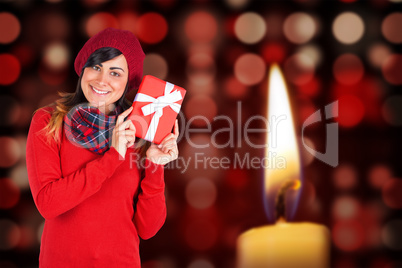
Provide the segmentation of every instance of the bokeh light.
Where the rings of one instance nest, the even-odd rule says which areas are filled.
[[[235,9],[240,9],[245,7],[250,1],[251,0],[225,0],[225,2],[230,8]]]
[[[349,85],[355,84],[361,80],[364,74],[364,67],[361,61],[356,55],[352,54],[343,54],[336,59],[334,63],[333,70],[334,76],[338,82],[342,84]]]
[[[248,12],[240,15],[237,19],[234,26],[234,31],[237,38],[242,42],[248,44],[254,44],[259,42],[264,36],[266,32],[266,25],[264,19],[259,14],[252,12]]]
[[[285,48],[282,44],[278,43],[266,43],[268,44],[264,45],[261,53],[263,56],[264,60],[268,63],[281,63],[284,59],[286,55],[286,50]]]
[[[3,137],[0,137],[0,167],[4,168],[8,168],[12,166],[17,163],[18,160],[20,159],[21,155],[20,147],[18,143],[14,138],[5,136],[1,136]]]
[[[0,12],[0,44],[7,44],[12,42],[16,40],[19,35],[21,30],[21,26],[19,21],[17,17],[11,13],[7,12]]]
[[[4,54],[0,54],[0,85],[4,85],[2,86],[13,84],[18,78],[20,74],[21,70],[20,62],[19,61],[15,56],[11,54],[3,53]]]
[[[320,49],[317,45],[311,44],[307,45],[305,45],[298,48],[297,53],[303,54],[311,58],[314,63],[315,66],[317,66],[321,63],[322,59],[322,53]]]
[[[168,64],[164,57],[158,54],[154,53],[148,53],[150,54],[146,54],[143,65],[143,74],[146,75],[152,75],[162,80],[166,80],[168,73]]]
[[[300,12],[296,12],[287,17],[284,23],[283,30],[285,35],[288,40],[294,43],[299,44],[303,44],[310,41],[314,37],[317,32],[317,25],[312,16],[306,13]]]
[[[194,118],[191,123],[198,127],[205,126],[212,122],[213,118],[217,115],[217,111],[218,111],[216,103],[210,96],[204,95],[197,95],[188,99],[184,110],[186,116],[189,120]],[[208,107],[208,109],[205,108]]]
[[[332,206],[332,215],[335,220],[349,220],[354,219],[358,217],[361,209],[361,207],[359,203],[356,199],[356,198],[349,196],[343,196],[335,199]]]
[[[370,168],[368,175],[368,179],[370,183],[374,188],[381,189],[385,183],[386,183],[391,179],[393,175],[391,169],[387,166],[383,164],[379,164]]]
[[[398,44],[402,44],[402,37],[401,30],[400,26],[402,25],[402,12],[395,12],[386,16],[382,23],[382,28],[381,26],[382,33],[387,40],[392,43]]]
[[[336,247],[343,251],[349,252],[358,250],[362,247],[364,240],[364,230],[363,226],[361,222],[357,220],[349,220],[347,221],[339,221],[335,223],[332,229],[332,240]]]
[[[66,45],[62,43],[57,42],[55,43],[50,44],[45,48],[44,53],[43,60],[46,65],[50,68],[51,68],[55,70],[62,70],[66,68],[67,68],[70,58],[70,53]]]
[[[19,189],[24,190],[29,190],[29,182],[26,164],[25,163],[21,163],[12,168],[9,175],[15,185],[19,187]]]
[[[120,29],[125,30],[127,30],[133,33],[134,34],[136,34],[136,28],[138,17],[139,16],[135,13],[131,11],[124,11],[120,13],[118,13],[117,18]]]
[[[383,64],[382,68],[382,72],[384,76],[385,79],[390,83],[396,85],[402,85],[402,54],[391,54],[391,55],[387,57]]]
[[[20,239],[21,235],[19,228],[16,223],[10,220],[6,219],[0,219],[0,250],[9,250],[15,247],[18,243]]]
[[[196,11],[189,15],[185,22],[185,32],[190,41],[197,43],[207,43],[213,41],[217,34],[218,28],[217,22],[215,18],[209,13],[204,11]]]
[[[136,32],[139,39],[144,42],[150,44],[155,44],[161,42],[166,36],[168,32],[168,24],[166,20],[163,16],[158,13],[153,12],[149,12],[144,14],[139,17],[137,21]]]
[[[311,97],[313,97],[318,96],[322,88],[322,84],[318,77],[314,77],[306,83],[303,84],[299,86],[297,86],[297,90],[302,94]],[[312,111],[313,112],[316,110]]]
[[[209,261],[205,259],[199,259],[192,261],[188,266],[187,268],[215,268],[215,266]]]
[[[352,44],[358,42],[362,37],[364,33],[365,29],[364,23],[362,19],[358,14],[351,12],[344,12],[337,16],[334,21],[332,26],[332,30],[335,37],[338,41],[344,44]]]
[[[215,76],[216,70],[214,59],[210,55],[206,53],[195,53],[189,57],[186,68],[186,72],[188,77],[190,81],[196,85],[202,86],[208,84],[212,82]]]
[[[19,117],[21,112],[21,108],[19,103],[13,98],[9,96],[5,95],[7,96],[1,96],[0,99],[0,126],[9,126],[13,124],[17,121]]]
[[[395,96],[391,96],[386,99],[383,104],[382,110],[382,114],[385,121],[391,125],[396,126],[401,126],[402,124],[402,104],[401,106],[402,100],[402,96],[396,95]]]
[[[385,204],[389,207],[393,209],[402,209],[402,180],[400,179],[396,179],[392,178],[394,179],[390,179],[385,183],[384,184],[382,188],[382,197]]]
[[[381,68],[386,58],[391,55],[392,52],[389,46],[386,45],[381,43],[376,43],[369,47],[368,52],[368,58],[371,65],[378,68]]]
[[[230,98],[239,99],[244,98],[247,94],[250,88],[246,86],[238,81],[235,77],[231,76],[224,80],[223,87],[223,89],[226,95]]]
[[[385,245],[389,248],[396,251],[402,251],[402,220],[398,219],[399,220],[393,220],[388,222],[383,228],[381,234],[382,240]]]
[[[91,37],[103,30],[110,27],[113,28],[119,28],[119,26],[118,21],[116,17],[110,13],[106,12],[98,12],[89,17],[85,25],[85,30],[88,36]]]
[[[333,173],[333,182],[335,186],[339,189],[344,190],[352,189],[357,184],[358,180],[357,176],[357,172],[353,166],[345,164],[342,164],[335,168],[335,169]]]
[[[216,199],[217,195],[217,189],[214,183],[209,179],[200,177],[191,180],[187,184],[185,192],[187,201],[193,208],[200,209],[205,209],[213,205]]]
[[[353,127],[360,123],[364,117],[365,111],[364,105],[360,99],[353,95],[343,95],[338,98],[338,109],[339,113],[337,118],[335,118],[339,123],[340,126],[345,127]]]
[[[259,55],[251,53],[246,53],[239,57],[236,61],[234,67],[234,73],[236,77],[239,81],[245,85],[250,86],[255,85],[261,82],[264,78],[266,74],[266,66],[264,61]]]
[[[7,209],[11,208],[16,205],[19,200],[20,196],[20,191],[16,184],[10,179],[8,178],[0,178],[0,209]]]
[[[315,67],[314,62],[309,56],[300,53],[296,53],[290,57],[285,61],[283,70],[285,76],[287,80],[294,84],[298,86],[304,85],[313,79],[315,71]]]

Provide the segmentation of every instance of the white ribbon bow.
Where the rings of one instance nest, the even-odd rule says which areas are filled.
[[[149,141],[153,141],[156,133],[157,128],[159,124],[159,120],[163,113],[163,108],[170,106],[178,114],[182,105],[174,103],[182,99],[181,93],[177,90],[170,92],[174,89],[174,84],[166,82],[164,93],[165,94],[157,98],[141,93],[137,93],[134,102],[152,102],[146,105],[141,108],[144,115],[147,116],[153,113],[155,113],[151,121],[148,129],[144,139]]]

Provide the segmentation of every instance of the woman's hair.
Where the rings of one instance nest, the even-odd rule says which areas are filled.
[[[55,106],[49,122],[43,130],[46,132],[47,140],[49,143],[53,140],[58,143],[61,141],[64,117],[73,107],[79,104],[88,102],[81,88],[81,81],[85,68],[95,66],[101,63],[112,59],[122,54],[120,50],[110,47],[105,47],[98,49],[90,55],[86,63],[83,67],[74,93],[66,93],[58,92],[61,98],[51,105]],[[116,105],[121,107],[123,112],[133,104],[125,98],[129,85],[128,81],[123,94],[120,99],[116,103]],[[150,144],[142,140],[137,143],[137,147],[141,147],[140,152],[143,156],[143,150],[147,150]]]

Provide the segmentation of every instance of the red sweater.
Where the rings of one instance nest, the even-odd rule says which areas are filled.
[[[26,156],[29,181],[34,201],[40,213],[45,219],[45,224],[42,236],[39,261],[39,267],[140,267],[139,246],[139,236],[144,239],[154,236],[164,223],[166,216],[166,207],[165,203],[163,167],[146,160],[145,177],[141,180],[135,155],[133,149],[128,149],[125,160],[119,159],[119,154],[113,147],[101,156],[71,143],[63,133],[61,143],[47,143],[44,131],[40,131],[48,124],[51,115],[44,110],[52,111],[52,108],[41,108],[33,117],[28,135]]]

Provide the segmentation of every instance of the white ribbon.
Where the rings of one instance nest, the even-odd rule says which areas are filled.
[[[144,115],[147,116],[153,113],[155,113],[151,121],[148,129],[144,139],[149,141],[153,141],[156,133],[157,128],[159,124],[159,120],[163,113],[163,108],[169,106],[178,114],[182,105],[174,103],[182,99],[181,93],[177,90],[170,92],[174,89],[174,84],[167,82],[166,83],[164,91],[164,95],[160,96],[157,98],[147,95],[143,93],[137,93],[134,102],[152,102],[146,105],[141,108]]]

